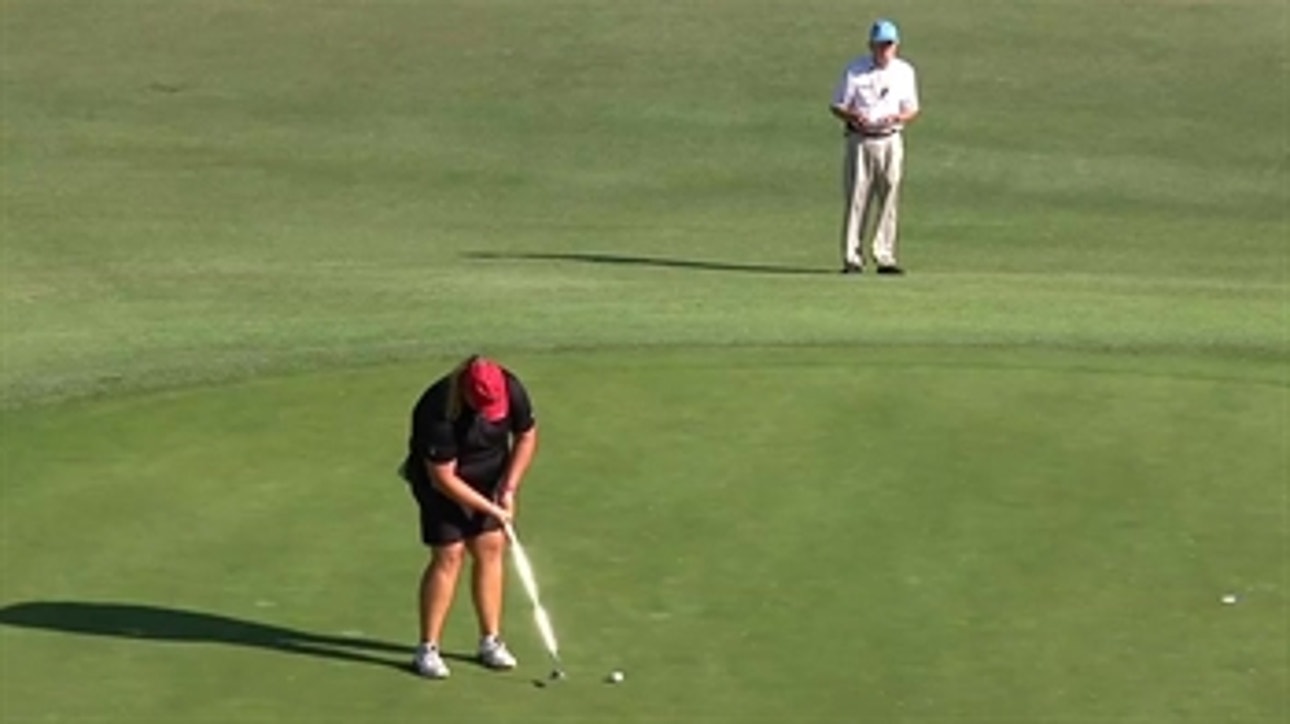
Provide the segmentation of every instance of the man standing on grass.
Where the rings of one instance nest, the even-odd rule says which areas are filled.
[[[869,31],[870,54],[853,60],[846,68],[836,88],[830,110],[845,126],[844,184],[846,204],[842,234],[843,274],[857,274],[863,271],[862,237],[866,226],[873,223],[872,255],[879,274],[904,274],[896,259],[899,190],[902,176],[904,147],[900,131],[920,113],[915,70],[911,64],[897,57],[899,33],[895,24],[888,20],[877,20]]]
[[[401,470],[419,506],[421,539],[431,550],[431,557],[421,577],[419,592],[420,643],[413,664],[420,675],[434,679],[447,678],[450,673],[438,646],[466,553],[473,559],[471,588],[480,639],[477,658],[486,666],[496,669],[513,669],[517,662],[500,638],[504,577],[504,553],[507,542],[503,526],[515,515],[515,497],[536,451],[537,433],[532,407],[525,388],[514,374],[489,359],[473,356],[430,386],[414,406],[408,455]]]

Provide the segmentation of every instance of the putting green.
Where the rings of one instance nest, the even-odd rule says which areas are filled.
[[[437,686],[397,672],[412,641],[412,588],[421,561],[410,500],[391,471],[401,452],[408,406],[423,383],[451,361],[259,380],[237,385],[26,410],[6,418],[2,447],[8,479],[0,504],[23,515],[6,517],[4,601],[0,624],[7,720],[51,718],[108,722],[337,719],[411,721],[429,715],[505,720],[600,721],[844,719],[858,712],[882,721],[1041,719],[1056,710],[1069,719],[1250,721],[1281,707],[1285,677],[1284,626],[1284,456],[1288,394],[1279,364],[1005,350],[751,348],[740,350],[519,354],[510,359],[536,392],[544,446],[522,504],[521,525],[566,654],[570,680],[544,691],[530,684],[547,670],[521,595],[512,587],[507,629],[523,668],[501,676],[455,661],[454,681]],[[472,646],[469,606],[461,597],[444,645],[463,654]],[[619,687],[600,683],[616,667],[628,675]],[[66,697],[67,677],[75,675],[80,696]]]

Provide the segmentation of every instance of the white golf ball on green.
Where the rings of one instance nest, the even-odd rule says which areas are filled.
[[[625,678],[623,672],[618,670],[612,670],[607,676],[607,681],[610,683],[617,684],[623,682],[624,678]]]

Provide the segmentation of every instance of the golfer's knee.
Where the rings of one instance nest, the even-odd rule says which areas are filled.
[[[460,569],[465,555],[465,546],[461,542],[442,546],[436,546],[433,550],[430,565],[433,570],[448,573],[454,573]]]
[[[506,540],[504,534],[500,531],[490,531],[479,536],[471,541],[471,551],[476,559],[488,561],[500,560],[504,554]]]

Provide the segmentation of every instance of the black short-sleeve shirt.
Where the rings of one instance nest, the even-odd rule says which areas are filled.
[[[491,495],[509,461],[512,444],[512,435],[527,432],[535,426],[535,419],[528,393],[518,378],[507,369],[503,373],[507,388],[509,407],[507,418],[496,422],[487,421],[461,400],[451,375],[439,379],[422,394],[412,411],[412,428],[407,459],[405,463],[406,476],[412,483],[429,483],[425,462],[442,463],[456,460],[457,475],[477,490]]]

